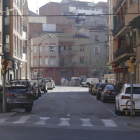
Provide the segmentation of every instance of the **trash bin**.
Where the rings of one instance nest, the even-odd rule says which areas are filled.
[[[80,86],[80,78],[78,77],[72,77],[71,80],[71,86]]]

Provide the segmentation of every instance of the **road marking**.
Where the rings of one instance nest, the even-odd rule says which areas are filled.
[[[41,125],[45,125],[46,121],[47,120],[51,118],[49,117],[40,117],[40,120],[37,122],[33,124]]]
[[[0,118],[0,123],[3,123],[8,119],[10,118],[2,118],[1,120]]]
[[[13,123],[24,123],[31,117],[27,116],[23,116],[18,120]]]
[[[37,102],[47,95],[47,92],[46,94],[42,96],[37,100],[33,103],[36,103]]]
[[[57,125],[62,126],[70,126],[69,122],[70,118],[60,118],[60,123]]]
[[[79,119],[82,121],[82,125],[81,126],[93,127],[94,125],[91,124],[91,119]]]
[[[111,109],[107,108],[116,118],[117,116]]]
[[[117,126],[114,122],[114,121],[107,119],[101,119],[105,126],[106,127],[117,127]]]

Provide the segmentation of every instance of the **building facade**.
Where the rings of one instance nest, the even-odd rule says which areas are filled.
[[[3,20],[2,16],[3,12],[2,13],[3,9],[3,1],[1,0],[0,1],[0,63],[1,61],[3,53],[3,49],[1,48],[3,48],[2,41],[3,43],[2,38],[2,36],[3,32],[2,34],[3,26]],[[0,83],[1,85],[2,83],[2,76],[0,72]],[[1,62],[0,64],[0,70],[1,72],[2,65],[1,67]]]
[[[3,40],[4,48],[3,53],[4,51],[4,56],[9,62],[8,68],[8,72],[6,76],[6,81],[11,80],[25,78],[27,78],[27,72],[22,75],[22,71],[27,71],[26,68],[28,67],[24,66],[23,66],[25,61],[27,62],[27,58],[26,60],[25,57],[27,54],[27,50],[24,48],[27,48],[27,43],[28,31],[27,27],[28,25],[27,21],[23,26],[23,21],[24,21],[29,17],[23,18],[23,15],[28,13],[28,11],[27,0],[4,0],[3,3],[3,10],[6,11],[3,15],[4,15],[4,23],[3,28],[4,26],[3,33]],[[25,70],[22,70],[22,66],[24,67]],[[23,9],[24,6],[24,11]],[[29,71],[28,72],[29,74]]]
[[[113,2],[110,0],[109,3],[110,6],[112,4],[114,8],[114,14],[118,14],[117,15],[111,16],[110,23],[113,21],[113,31],[110,27],[110,34],[113,35],[113,40],[112,42],[110,37],[110,43],[109,41],[110,48],[109,63],[107,64],[112,65],[114,71],[116,75],[116,83],[117,81],[121,81],[124,83],[130,83],[130,75],[128,71],[129,66],[128,68],[127,60],[130,60],[130,57],[136,57],[136,55],[137,53],[138,54],[139,40],[139,26],[137,25],[136,18],[138,21],[139,14],[126,14],[129,13],[139,13],[139,8],[140,4],[139,1],[135,0],[134,1],[126,0],[121,0],[123,1],[117,0],[113,1]],[[138,57],[140,57],[137,54],[137,62],[136,64],[135,62],[134,79],[134,83],[139,83],[139,62]],[[111,8],[110,11],[111,13]]]

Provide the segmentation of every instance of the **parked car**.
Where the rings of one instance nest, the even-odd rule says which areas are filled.
[[[107,84],[108,83],[100,83],[99,87],[98,88],[96,96],[96,97],[98,101],[101,97],[101,94]]]
[[[26,112],[30,112],[32,111],[33,101],[33,94],[31,90],[29,90],[29,88],[27,86],[23,85],[6,85],[5,88],[6,100],[7,106],[7,110],[10,111],[11,111],[11,109],[19,108],[24,109],[25,109]],[[3,85],[0,85],[0,101],[3,101]],[[0,108],[2,108],[2,103],[0,104],[1,106]]]
[[[31,87],[30,91],[31,90],[33,94],[33,99],[35,99],[33,100],[38,99],[39,95],[38,90],[35,86],[35,84],[31,83],[30,84],[30,89]]]
[[[105,102],[109,100],[115,101],[115,98],[116,96],[120,91],[122,87],[123,86],[115,85],[116,86],[112,85],[106,85],[106,86],[101,94],[101,99],[104,103]]]
[[[100,84],[101,83],[96,83],[92,88],[92,94],[95,95],[97,94],[98,88]]]
[[[87,78],[86,80],[82,82],[82,86],[84,87],[85,86],[94,85],[99,82],[99,79],[97,78]]]
[[[30,82],[34,84],[34,85],[38,91],[39,97],[41,96],[41,88],[39,84],[39,80],[37,79],[32,79]]]
[[[46,78],[45,79],[46,82],[49,90],[50,88],[52,90],[54,86],[53,82],[51,77],[48,77]]]
[[[131,99],[131,85],[129,84],[124,84],[124,85],[121,90],[119,94],[116,96],[115,101],[115,113],[119,115],[119,116],[122,115],[123,115],[124,111],[125,113],[126,107],[126,102]],[[140,84],[133,84],[133,99],[135,102],[135,110],[136,112],[140,112]],[[128,105],[128,111],[132,110],[131,109],[131,102],[129,102]]]
[[[48,90],[48,86],[45,78],[39,77],[37,78],[36,78],[39,82],[40,88],[42,92],[43,90],[45,94]]]

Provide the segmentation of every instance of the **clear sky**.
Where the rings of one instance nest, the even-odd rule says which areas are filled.
[[[39,7],[41,7],[42,5],[45,5],[46,3],[48,3],[48,2],[60,2],[61,0],[28,0],[28,5],[29,5],[29,8],[31,11],[36,12],[37,7],[39,8]],[[90,2],[94,1],[96,4],[97,2],[102,1],[102,2],[107,2],[107,0],[80,0],[80,1],[89,1]],[[37,4],[38,3],[38,4]],[[38,5],[38,6],[37,6]]]

